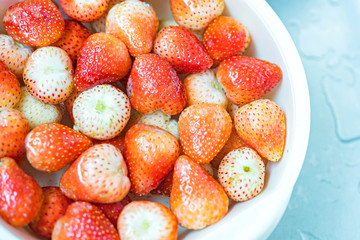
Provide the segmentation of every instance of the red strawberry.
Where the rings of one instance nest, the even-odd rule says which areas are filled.
[[[133,201],[125,207],[119,217],[118,224],[118,229],[120,236],[121,240],[146,239],[156,239],[177,240],[177,220],[174,214],[170,210],[160,203],[147,201]]]
[[[73,19],[82,22],[90,22],[95,20],[99,18],[106,12],[109,0],[94,0],[90,1],[86,0],[59,0],[60,6],[67,15]]]
[[[55,225],[54,229],[52,233],[52,240],[75,240],[73,239],[92,240],[98,239],[105,240],[120,240],[119,235],[115,228],[100,209],[92,204],[85,202],[75,202],[70,205],[67,209],[65,215],[58,220]]]
[[[157,32],[158,24],[158,18],[153,8],[147,3],[136,0],[125,1],[114,6],[108,13],[106,21],[106,32],[115,36],[122,40],[126,45],[131,55],[135,57],[141,54],[149,53],[152,49],[153,45],[153,41]]]
[[[128,98],[125,93],[111,85],[105,84],[103,85],[98,85],[81,93],[75,100],[73,104],[73,115],[76,127],[85,135],[95,139],[102,140],[114,138],[116,136],[124,129],[130,117],[131,106]]]
[[[224,217],[228,210],[229,199],[220,184],[207,173],[202,167],[189,157],[184,155],[179,157],[175,164],[174,170],[173,183],[170,199],[170,209],[176,216],[181,226],[191,229],[201,229],[209,225],[216,223]]]
[[[120,150],[122,154],[124,153],[125,143],[125,137],[123,136],[119,136],[119,135],[111,139],[105,140],[94,140],[94,144],[103,144],[105,143],[110,144],[114,146]]]
[[[92,145],[92,143],[90,139],[74,130],[64,125],[57,123],[50,123],[41,125],[33,129],[27,136],[25,140],[25,145],[27,152],[27,159],[33,167],[41,171],[52,172],[60,170],[68,164],[75,160],[78,156]]]
[[[130,188],[130,182],[128,176],[128,170],[120,150],[109,144],[99,144],[91,147],[82,154],[65,172],[61,178],[60,183],[60,188],[66,196],[72,199],[80,201],[86,201],[102,203],[112,203],[120,201],[127,195]]]
[[[127,165],[129,169],[129,175],[131,182],[131,192],[136,195],[142,196],[148,194],[151,190],[156,188],[172,169],[175,161],[179,155],[179,144],[176,138],[168,132],[154,126],[142,124],[137,124],[130,128],[125,137],[125,147],[124,154]]]
[[[52,231],[57,220],[64,215],[68,207],[72,202],[72,201],[65,196],[63,194],[58,187],[43,187],[44,200],[42,206],[35,219],[29,225],[32,230],[37,234],[43,237],[50,239],[51,237]]]
[[[90,36],[84,43],[79,53],[78,60],[75,72],[74,83],[77,91],[82,91],[90,88],[96,85],[113,82],[122,78],[130,71],[131,65],[131,60],[127,49],[125,45],[122,41],[111,35],[106,33],[97,33]]]
[[[71,20],[65,20],[65,28],[63,33],[60,39],[55,43],[52,45],[61,48],[66,51],[73,62],[74,63],[76,62],[79,52],[84,42],[91,34],[91,32],[83,25],[79,22]]]
[[[187,96],[188,102],[188,106],[193,105],[197,103],[214,103],[219,105],[226,109],[228,104],[228,100],[224,90],[217,80],[214,72],[210,69],[203,72],[188,75],[184,80],[184,84]]]
[[[207,53],[204,47],[194,34],[190,31],[182,27],[178,26],[170,26],[162,29],[158,34],[155,40],[154,45],[154,52],[160,56],[166,59],[175,69],[179,73],[191,73],[202,72],[208,69],[212,66],[213,62],[211,58]]]
[[[3,24],[8,34],[17,41],[26,45],[39,47],[42,46],[47,46],[59,40],[64,29],[65,24],[60,11],[54,3],[50,0],[27,0],[25,1],[16,3],[6,10],[3,20]]]
[[[223,0],[170,0],[170,5],[173,16],[177,23],[182,26],[192,30],[200,30],[206,27],[212,20],[221,15],[224,9],[225,5]]]
[[[29,126],[27,121],[25,117],[18,110],[7,108],[0,108],[0,158],[5,157],[10,157],[15,159],[18,161],[22,158],[25,152],[24,143],[25,138],[29,130]]]
[[[185,154],[194,159],[197,163],[202,164],[209,163],[218,153],[223,147],[231,134],[232,124],[231,118],[224,108],[216,104],[202,103],[204,104],[199,104],[193,105],[185,109],[181,114],[179,118],[179,133],[181,145]]]
[[[99,203],[93,204],[96,206],[104,212],[104,213],[113,225],[117,228],[117,222],[120,214],[125,206],[131,202],[131,200],[128,195],[125,198],[118,202],[112,203]]]
[[[18,79],[21,79],[22,77],[24,67],[27,60],[33,52],[33,48],[15,41],[12,37],[4,34],[0,34],[0,61],[1,61],[8,67],[11,72],[15,74]]]
[[[221,62],[226,59],[230,57],[243,54],[246,49],[249,45],[251,40],[250,35],[246,28],[241,24],[241,22],[231,17],[225,16],[220,16],[210,23],[210,24],[206,29],[203,36],[203,43],[208,53],[214,61],[214,66],[216,66]]]
[[[36,216],[41,206],[43,199],[43,195],[42,190],[35,180],[18,166],[14,159],[8,157],[0,158],[0,216],[11,225],[16,226],[24,226],[30,223]]]
[[[220,183],[229,197],[230,198],[235,201],[245,201],[253,198],[259,194],[262,190],[264,185],[265,173],[265,167],[264,163],[259,155],[252,149],[247,147],[243,147],[234,150],[228,153],[221,162],[219,167],[218,174],[218,178]]]
[[[218,80],[224,88],[229,99],[231,101],[237,105],[243,105],[261,98],[275,86],[278,84],[282,77],[282,71],[276,64],[255,58],[243,56],[235,56],[223,61],[218,68],[217,73]]]
[[[172,115],[180,113],[186,105],[186,98],[184,86],[176,72],[166,60],[154,54],[144,54],[137,57],[134,62],[127,84],[127,91],[133,108],[143,113],[148,113],[160,109],[166,113]]]
[[[233,127],[229,138],[225,145],[224,146],[221,150],[214,158],[211,162],[212,165],[217,169],[221,161],[229,152],[239,148],[242,147],[248,147],[248,143],[247,145],[239,136],[236,131],[235,127]]]
[[[14,74],[10,71],[2,61],[0,61],[0,83],[1,81],[0,88],[0,108],[5,107],[14,108],[20,99],[20,84],[18,80]]]
[[[73,74],[74,72],[71,59],[70,58],[66,51],[60,48],[51,46],[49,47],[43,47],[36,50],[29,58],[25,65],[23,77],[24,82],[29,92],[37,99],[47,104],[57,104],[65,101],[70,96],[74,89],[73,78]]]
[[[250,103],[240,108],[236,113],[234,121],[234,124],[238,134],[245,142],[253,148],[263,157],[271,161],[279,161],[281,158],[284,150],[286,137],[286,121],[284,113],[276,103],[267,99],[261,99]]]

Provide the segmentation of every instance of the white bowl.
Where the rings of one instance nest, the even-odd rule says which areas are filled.
[[[280,162],[268,164],[265,190],[258,196],[247,202],[232,204],[226,217],[219,222],[200,231],[192,231],[179,228],[179,239],[264,239],[269,236],[281,218],[289,201],[295,183],[302,167],[307,148],[310,126],[310,104],[306,78],[300,58],[292,39],[278,17],[264,0],[225,0],[226,6],[224,14],[238,19],[248,28],[252,37],[252,42],[248,51],[248,55],[273,62],[279,65],[283,72],[283,78],[280,84],[266,96],[275,101],[285,112],[287,121],[287,136],[284,154]],[[19,239],[39,239],[26,228],[14,228],[0,219],[0,235],[2,239],[12,240]],[[36,171],[25,162],[23,168],[34,177],[42,185],[56,185],[62,172],[48,174]],[[155,9],[160,19],[171,19],[168,0],[149,0]],[[1,19],[5,10],[18,0],[0,1],[0,15]],[[168,205],[168,198],[155,197],[162,202]],[[4,31],[1,23],[0,30]]]

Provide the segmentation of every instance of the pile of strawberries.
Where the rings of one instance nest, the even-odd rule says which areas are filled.
[[[0,216],[12,226],[29,226],[39,236],[55,239],[176,239],[178,225],[190,229],[201,229],[222,219],[228,211],[229,198],[235,201],[246,201],[258,195],[264,187],[266,161],[280,161],[284,150],[286,133],[285,115],[278,105],[269,99],[262,99],[282,78],[282,71],[276,64],[243,55],[251,41],[249,31],[236,19],[221,15],[225,6],[224,0],[169,0],[174,21],[167,20],[159,21],[156,12],[145,0],[60,0],[58,8],[51,0],[25,0],[8,8],[2,21],[8,35],[0,34]],[[59,185],[42,187],[20,167],[21,161],[27,161],[37,170],[50,173],[64,169]],[[138,198],[150,194],[170,196],[170,207]],[[73,124],[64,124],[64,115],[70,116]],[[65,21],[59,9],[71,18]],[[80,22],[89,22],[92,32]]]

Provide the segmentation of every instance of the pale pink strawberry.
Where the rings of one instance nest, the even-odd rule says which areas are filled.
[[[0,61],[1,61],[8,67],[11,72],[15,74],[18,79],[22,78],[23,71],[25,64],[27,60],[33,52],[33,48],[31,47],[15,41],[12,37],[4,34],[0,34]]]
[[[106,12],[109,0],[94,0],[90,1],[86,0],[59,0],[59,2],[60,6],[65,13],[70,17],[75,20],[82,22],[90,22],[95,20],[99,18]]]
[[[126,94],[112,85],[105,84],[103,85],[98,85],[79,94],[79,95],[75,100],[73,104],[73,115],[75,124],[79,131],[89,137],[100,140],[110,139],[118,135],[126,125],[130,117],[130,113],[131,109],[130,102]]]
[[[14,74],[8,69],[4,63],[0,60],[0,108],[5,107],[14,108],[20,99],[20,84],[18,80]]]
[[[115,228],[103,212],[99,208],[92,204],[85,202],[75,202],[70,205],[67,209],[65,215],[60,218],[56,223],[53,230],[51,238],[53,240],[72,240],[76,239],[87,240],[120,240],[119,235]]]
[[[19,110],[24,116],[28,121],[30,130],[38,126],[43,124],[57,122],[57,123],[61,122],[64,112],[64,107],[60,104],[46,104],[39,100],[34,97],[30,94],[24,85],[21,89],[21,94],[19,103],[16,105],[15,109]]]
[[[128,170],[120,150],[110,144],[98,144],[91,147],[82,154],[65,172],[61,178],[60,183],[60,188],[65,195],[73,200],[103,203],[112,203],[120,201],[128,194],[130,187],[130,181],[128,177]]]
[[[156,239],[177,240],[177,220],[174,214],[170,210],[160,203],[147,201],[134,201],[125,206],[118,219],[118,229],[120,236],[121,240],[146,239]]]
[[[126,45],[131,55],[135,57],[141,54],[149,53],[152,49],[153,45],[153,41],[157,32],[158,24],[158,18],[153,8],[147,3],[136,0],[128,0],[116,5],[109,11],[106,22],[106,32],[115,36],[122,40]]]
[[[43,102],[49,104],[57,104],[65,101],[70,96],[74,89],[73,78],[74,72],[71,59],[64,49],[56,47],[44,47],[36,50],[29,58],[25,65],[23,77],[24,82],[31,95]]]
[[[214,72],[210,69],[203,72],[188,75],[184,80],[184,84],[188,102],[188,106],[193,105],[199,103],[214,103],[219,105],[226,109],[228,104],[228,100],[224,90],[218,81],[216,77]]]
[[[75,64],[80,50],[84,42],[91,34],[91,32],[83,25],[79,22],[71,20],[65,20],[65,28],[60,40],[51,45],[61,48],[66,51],[73,62]]]
[[[194,30],[200,30],[205,28],[212,20],[221,15],[224,9],[225,5],[223,0],[170,0],[170,5],[173,17],[178,24],[189,29]]]
[[[234,124],[238,134],[245,142],[253,148],[263,157],[271,161],[279,161],[283,155],[286,138],[286,120],[285,115],[281,108],[274,102],[268,99],[261,99],[250,103],[240,108],[236,113],[234,121]]]
[[[29,130],[29,126],[27,121],[23,114],[17,110],[9,108],[0,108],[0,157],[9,157],[13,158],[18,161],[21,160],[24,155],[25,151],[24,142],[26,136]]]
[[[245,201],[253,198],[259,194],[262,190],[264,186],[265,172],[265,167],[264,163],[259,155],[252,149],[247,147],[243,147],[232,151],[227,154],[221,162],[219,166],[218,173],[218,178],[220,183],[229,197],[231,199],[235,201]]]
[[[122,2],[126,0],[110,0],[108,4],[107,10],[105,12],[101,17],[95,20],[90,23],[91,26],[95,33],[96,32],[106,32],[106,20],[108,13],[112,7],[113,7],[117,4]]]
[[[162,29],[158,34],[155,40],[154,45],[154,52],[168,61],[175,69],[179,73],[191,73],[202,72],[208,69],[212,66],[213,62],[211,58],[207,53],[203,45],[193,33],[189,30],[179,26],[170,26]]]

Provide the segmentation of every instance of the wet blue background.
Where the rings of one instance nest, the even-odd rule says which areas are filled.
[[[273,8],[283,22],[293,39],[299,51],[307,75],[310,95],[312,120],[309,144],[307,153],[303,167],[287,209],[281,221],[269,239],[294,239],[307,240],[330,239],[360,239],[360,0],[268,0],[269,5]]]

